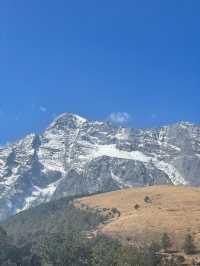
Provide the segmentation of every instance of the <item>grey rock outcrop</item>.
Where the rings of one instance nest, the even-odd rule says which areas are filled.
[[[200,126],[184,122],[155,129],[134,129],[115,126],[107,122],[89,121],[77,115],[66,113],[55,119],[51,125],[40,135],[32,134],[17,142],[0,149],[0,220],[30,207],[63,196],[88,194],[138,186],[144,186],[165,184],[184,185],[200,185]]]

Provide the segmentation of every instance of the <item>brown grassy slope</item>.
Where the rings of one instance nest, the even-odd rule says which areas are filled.
[[[83,198],[79,200],[81,204],[85,204],[93,208],[117,208],[121,213],[120,217],[114,219],[107,224],[102,226],[99,230],[102,232],[110,235],[119,237],[130,242],[144,243],[154,240],[159,240],[162,233],[166,232],[171,236],[174,248],[181,247],[185,236],[188,232],[192,233],[198,246],[200,247],[200,189],[198,188],[178,186],[152,186],[154,187],[136,188],[116,191]],[[153,203],[145,203],[144,200],[145,196],[149,196],[152,202]],[[139,204],[139,208],[135,209],[135,204]]]

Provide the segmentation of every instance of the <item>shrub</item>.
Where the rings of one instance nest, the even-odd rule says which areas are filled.
[[[146,203],[151,203],[152,201],[149,196],[145,196],[144,201]]]
[[[138,204],[135,204],[134,207],[137,211],[140,207]]]
[[[184,241],[183,249],[186,254],[195,254],[196,252],[196,248],[194,242],[194,240],[191,234],[187,234],[185,238],[185,243]]]
[[[165,250],[169,249],[172,245],[171,240],[168,234],[166,233],[164,233],[161,238],[161,247]]]
[[[116,208],[112,208],[111,211],[112,213],[117,215],[120,216],[120,211]]]

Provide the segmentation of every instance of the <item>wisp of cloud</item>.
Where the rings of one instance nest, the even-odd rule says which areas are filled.
[[[128,121],[129,119],[130,121],[130,115],[126,112],[120,112],[114,113],[114,112],[110,114],[108,118],[109,120],[115,123],[124,123]]]

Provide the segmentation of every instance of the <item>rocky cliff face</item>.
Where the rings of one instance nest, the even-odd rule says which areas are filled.
[[[109,123],[90,121],[70,113],[65,113],[57,118],[45,131],[42,135],[31,134],[24,139],[0,150],[0,220],[4,219],[20,211],[49,200],[69,195],[76,195],[107,191],[136,186],[146,186],[160,184],[167,184],[200,185],[200,126],[182,122],[177,124],[156,129],[136,129],[117,127]]]

